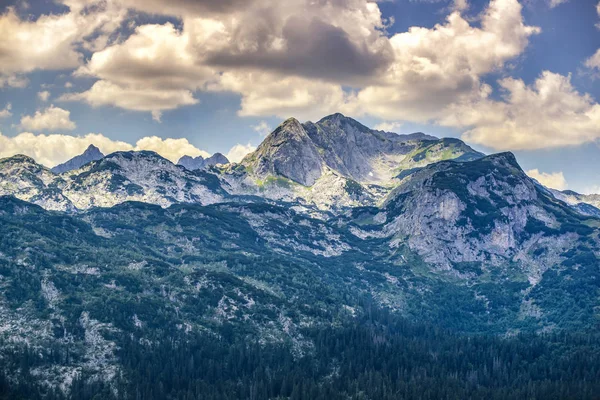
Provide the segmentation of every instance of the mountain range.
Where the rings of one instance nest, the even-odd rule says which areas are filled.
[[[595,330],[600,316],[600,224],[592,198],[546,189],[525,174],[512,153],[483,155],[456,138],[437,138],[420,133],[402,135],[370,129],[352,119],[336,113],[315,123],[288,119],[275,129],[255,151],[238,163],[185,158],[176,165],[153,152],[117,152],[101,157],[92,145],[83,155],[51,170],[22,155],[0,160],[0,334],[0,355],[18,364],[26,353],[31,361],[26,374],[20,369],[4,369],[5,379],[12,382],[35,381],[43,390],[66,394],[102,383],[110,396],[142,390],[127,384],[132,365],[167,342],[188,350],[197,342],[200,353],[210,358],[200,343],[255,343],[263,350],[282,347],[296,363],[316,357],[324,340],[319,331],[367,320],[369,344],[390,341],[391,322],[396,316],[467,335],[487,334],[496,337]],[[334,356],[324,361],[321,385],[327,385],[340,367]],[[469,392],[484,384],[465,387],[464,397],[481,398]]]

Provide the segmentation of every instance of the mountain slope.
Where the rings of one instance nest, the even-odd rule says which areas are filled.
[[[448,161],[428,165],[401,179],[382,207],[358,207],[317,219],[297,211],[299,204],[221,197],[232,202],[207,205],[176,203],[164,208],[147,203],[129,202],[70,215],[49,211],[11,197],[0,197],[0,356],[11,361],[15,354],[37,354],[26,379],[54,388],[77,391],[78,385],[106,384],[112,394],[127,387],[128,369],[141,356],[159,357],[166,342],[180,347],[187,354],[191,343],[208,343],[212,346],[257,343],[262,352],[277,347],[279,359],[288,357],[293,364],[314,362],[332,326],[365,326],[367,342],[379,343],[399,317],[435,324],[428,332],[446,329],[471,334],[513,335],[517,333],[594,330],[600,310],[599,220],[582,216],[554,198],[524,174],[511,153],[502,153],[463,163]],[[158,202],[191,198],[197,180],[219,183],[215,176],[202,171],[190,172],[150,152],[112,154],[79,170],[64,182],[68,190],[94,196],[93,188],[104,188],[109,203],[139,196]],[[28,162],[31,170],[43,177],[49,172]],[[19,380],[17,368],[4,370],[10,379]],[[336,367],[335,359],[324,374],[329,377]],[[85,383],[73,382],[74,373]],[[214,186],[211,193],[220,193],[220,186]]]
[[[210,204],[221,200],[222,196],[226,194],[215,179],[211,179],[212,175],[192,172],[177,166],[155,153],[147,151],[138,152],[117,152],[109,155],[101,160],[88,164],[82,168],[71,172],[69,177],[59,185],[65,195],[80,209],[86,209],[97,206],[108,207],[127,201],[140,201],[165,206],[180,202],[191,202],[203,204]]]
[[[410,176],[392,192],[378,216],[378,223],[369,229],[357,228],[355,233],[362,237],[386,237],[395,257],[404,263],[410,253],[417,253],[422,267],[421,274],[438,276],[448,280],[455,280],[471,287],[489,308],[494,300],[518,312],[523,320],[550,327],[561,324],[564,313],[573,313],[591,319],[598,317],[594,292],[600,288],[600,271],[597,267],[600,242],[598,235],[599,220],[582,216],[541,188],[522,171],[511,153],[502,153],[465,163],[443,162],[428,166]],[[580,299],[578,304],[556,303],[556,296],[573,299]],[[515,292],[505,291],[512,285]]]
[[[84,153],[71,159],[64,163],[56,166],[51,169],[52,173],[59,174],[80,168],[86,164],[93,161],[99,160],[104,157],[104,154],[100,152],[100,150],[92,144],[90,144]]]
[[[75,207],[69,199],[65,197],[61,190],[57,186],[57,177],[47,168],[35,162],[32,158],[22,155],[17,155],[12,157],[0,160],[0,195],[11,195],[23,200],[38,204],[49,210],[70,211],[75,211]]]
[[[553,189],[548,189],[554,197],[570,205],[581,213],[585,215],[595,216],[600,217],[600,195],[596,194],[585,195],[569,190],[560,191]]]

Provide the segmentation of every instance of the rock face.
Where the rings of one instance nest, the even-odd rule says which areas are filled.
[[[222,165],[229,164],[229,161],[226,156],[225,156],[221,153],[215,153],[210,157],[205,160],[205,167],[214,166],[220,164]]]
[[[464,157],[463,161],[479,158],[484,155],[475,151],[457,139],[440,139],[420,133],[409,135],[398,135],[394,133],[373,130],[352,119],[339,114],[333,114],[315,123],[309,122],[301,124],[295,119],[287,120],[268,136],[255,152],[248,156],[241,162],[259,176],[279,175],[306,186],[311,186],[330,169],[345,177],[361,183],[385,184],[394,178],[394,174],[404,169],[423,165],[440,160]],[[415,159],[421,153],[421,158]]]
[[[134,152],[115,152],[101,160],[88,164],[82,168],[74,171],[65,181],[59,185],[66,197],[70,198],[77,208],[86,209],[97,206],[108,207],[127,201],[140,201],[165,206],[180,202],[193,202],[201,204],[210,204],[220,200],[224,192],[218,186],[211,189],[207,186],[213,184],[206,177],[181,168],[175,165],[168,160],[151,151],[144,151]]]
[[[59,174],[73,170],[78,169],[87,164],[93,161],[99,160],[104,157],[104,154],[96,147],[91,143],[88,148],[80,155],[73,158],[62,164],[58,165],[50,170],[56,174]]]
[[[305,186],[312,186],[323,173],[325,165],[319,150],[308,135],[303,126],[298,120],[291,118],[283,123],[262,142],[255,152],[245,157],[242,164],[251,168],[258,176],[279,175],[292,180]]]
[[[191,171],[200,169],[204,168],[205,162],[204,158],[202,156],[198,156],[194,158],[186,155],[186,156],[181,157],[177,163],[177,165],[180,165]]]
[[[384,206],[388,219],[384,229],[391,239],[392,247],[406,244],[427,262],[445,270],[455,270],[460,274],[460,266],[466,263],[478,263],[484,268],[505,268],[509,265],[516,265],[531,283],[539,282],[549,265],[560,264],[564,253],[570,248],[577,245],[579,225],[586,232],[590,229],[582,226],[574,212],[540,188],[524,173],[511,153],[500,153],[467,163],[442,162],[425,167],[408,178],[391,193]]]
[[[220,164],[228,164],[229,160],[221,153],[215,153],[214,155],[206,159],[200,156],[194,158],[189,156],[184,156],[180,158],[177,164],[182,166],[191,171],[203,169]]]

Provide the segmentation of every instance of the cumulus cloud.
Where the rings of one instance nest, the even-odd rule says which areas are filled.
[[[590,69],[600,71],[600,49],[598,49],[593,56],[589,57],[584,63],[585,66]]]
[[[209,90],[222,91],[229,91],[241,94],[242,98],[239,116],[270,116],[274,115],[281,118],[287,118],[291,115],[304,120],[319,119],[324,115],[340,111],[352,113],[347,104],[348,96],[339,85],[317,80],[256,71],[252,72],[235,71],[223,73],[217,83],[209,86]]]
[[[84,152],[89,144],[93,144],[100,148],[103,153],[107,154],[117,151],[133,150],[133,146],[127,143],[119,141],[114,141],[100,134],[90,134],[83,136],[75,136],[60,134],[55,134],[47,135],[41,134],[37,135],[29,132],[25,132],[13,137],[9,137],[5,136],[0,133],[0,157],[8,157],[17,154],[24,154],[33,158],[38,162],[48,167],[52,167]]]
[[[260,136],[267,136],[271,131],[272,133],[272,128],[270,127],[266,121],[261,121],[256,125],[252,126],[253,130],[258,133],[259,133]]]
[[[88,91],[80,93],[69,93],[61,96],[59,100],[66,101],[72,101],[83,100],[94,107],[103,106],[116,106],[128,110],[154,112],[153,118],[160,120],[160,112],[164,110],[171,110],[181,106],[197,104],[198,101],[189,90],[144,88],[140,87],[123,87],[110,82],[101,80],[95,83]]]
[[[171,15],[180,16],[195,15],[218,14],[225,14],[242,7],[246,7],[254,1],[252,0],[172,0],[168,1],[160,0],[123,0],[124,5],[131,8],[153,14]]]
[[[42,92],[38,92],[37,95],[38,99],[44,102],[48,101],[48,100],[50,96],[50,92],[48,91],[40,91]]]
[[[84,136],[75,136],[63,134],[37,134],[25,132],[13,137],[8,137],[0,134],[0,157],[8,157],[17,154],[24,154],[34,158],[38,162],[50,168],[84,152],[90,144],[95,144],[105,155],[116,151],[147,150],[154,151],[175,163],[181,156],[186,155],[208,157],[208,153],[194,146],[185,138],[176,139],[170,138],[164,139],[157,137],[145,137],[137,141],[135,146],[126,142],[111,139],[101,134],[90,133]]]
[[[62,96],[67,100],[83,100],[94,106],[111,105],[130,110],[153,112],[153,119],[160,121],[161,111],[198,103],[191,92],[199,88],[214,74],[210,69],[197,64],[193,56],[189,51],[189,38],[187,34],[177,31],[171,23],[163,25],[146,25],[136,28],[135,33],[122,43],[116,44],[94,54],[86,65],[75,72],[76,76],[91,76],[99,79],[88,91]]]
[[[389,41],[383,33],[385,26],[379,7],[374,3],[362,0],[331,1],[325,2],[308,2],[304,0],[289,0],[282,3],[262,0],[242,8],[233,14],[233,18],[214,20],[219,28],[207,34],[194,35],[196,51],[204,53],[207,64],[228,69],[257,69],[263,71],[269,70],[282,73],[344,83],[363,80],[385,70],[391,63],[394,55]],[[185,21],[191,31],[203,30],[209,21],[205,19],[190,19]],[[199,22],[201,28],[195,28]]]
[[[163,139],[156,136],[145,137],[137,141],[135,148],[135,150],[149,150],[154,151],[173,162],[177,162],[182,156],[187,155],[194,157],[201,156],[205,158],[211,155],[207,152],[199,149],[192,145],[187,139],[183,138],[175,139],[171,138]]]
[[[236,144],[236,145],[232,147],[226,155],[226,156],[230,162],[239,162],[248,154],[256,150],[256,147],[250,144],[244,145],[240,144]]]
[[[76,2],[64,2],[72,8],[69,12],[61,14],[42,15],[35,20],[21,19],[13,7],[9,7],[0,17],[0,64],[2,68],[0,75],[0,82],[12,86],[22,87],[25,81],[20,75],[39,69],[50,70],[73,69],[81,63],[82,57],[76,45],[97,34],[107,34],[113,32],[124,18],[126,10],[114,5],[112,1],[87,1],[85,6]]]
[[[357,116],[366,114],[388,121],[432,122],[465,130],[464,138],[483,145],[500,149],[526,149],[584,143],[598,138],[597,105],[590,96],[579,93],[573,88],[568,77],[547,72],[530,87],[514,78],[503,79],[498,83],[504,94],[503,98],[492,97],[492,87],[484,83],[484,78],[494,72],[505,72],[509,64],[525,52],[531,37],[541,30],[524,22],[519,0],[492,0],[476,20],[468,19],[461,14],[469,5],[468,0],[455,0],[446,20],[432,27],[417,27],[389,36],[386,30],[389,23],[382,15],[377,2],[364,0],[320,1],[293,0],[282,2],[263,0],[175,0],[168,2],[156,0],[97,0],[92,8],[86,0],[61,0],[71,10],[65,14],[44,16],[32,21],[21,20],[11,8],[0,19],[0,33],[24,30],[29,40],[49,36],[48,41],[30,57],[26,46],[0,43],[7,48],[0,56],[12,58],[0,79],[0,85],[16,85],[22,73],[35,69],[76,68],[76,77],[90,77],[96,80],[87,90],[63,95],[62,100],[83,101],[95,107],[108,106],[149,113],[159,122],[163,112],[180,107],[198,104],[197,91],[226,91],[241,95],[240,116],[290,116],[310,121],[337,111]],[[181,24],[148,24],[136,27],[131,35],[111,40],[110,35],[124,19],[128,9],[179,17]],[[585,63],[590,69],[598,68],[600,55],[594,55]],[[81,48],[91,51],[91,57],[81,66]],[[61,35],[51,35],[52,29],[61,29]],[[556,5],[562,0],[547,0]]]
[[[444,107],[462,98],[478,96],[483,87],[480,77],[502,67],[505,63],[519,55],[525,50],[530,36],[539,32],[538,28],[525,25],[521,14],[522,8],[517,0],[492,0],[483,15],[480,28],[473,26],[456,11],[450,14],[444,24],[439,24],[430,29],[417,27],[410,28],[408,32],[396,34],[390,39],[395,55],[395,61],[386,74],[382,75],[380,83],[367,87],[359,92],[357,96],[358,109],[382,118],[392,120],[396,119],[423,122],[443,116]]]
[[[7,103],[4,109],[0,110],[0,119],[8,118],[8,117],[12,116],[12,111],[11,113],[12,105],[11,103]]]
[[[28,79],[20,75],[14,74],[8,74],[0,71],[0,88],[9,87],[18,88],[22,88],[26,87],[28,83]]]
[[[527,170],[526,174],[537,181],[544,186],[555,189],[560,190],[565,190],[568,186],[565,178],[562,172],[549,173],[541,172],[537,169]]]
[[[32,116],[23,116],[20,122],[20,126],[22,129],[34,131],[49,131],[72,130],[76,128],[76,124],[70,119],[70,111],[52,105],[43,111],[38,111]]]
[[[402,122],[394,121],[385,121],[375,125],[374,129],[389,132],[394,132],[402,126]]]
[[[492,100],[483,95],[479,100],[454,104],[447,109],[447,116],[439,122],[448,126],[463,127],[468,129],[461,137],[468,142],[487,146],[499,150],[528,150],[577,145],[594,141],[600,138],[600,105],[595,102],[590,95],[578,92],[571,84],[570,77],[546,71],[531,85],[526,85],[521,79],[505,78],[498,82],[504,93],[503,99],[498,101]]]

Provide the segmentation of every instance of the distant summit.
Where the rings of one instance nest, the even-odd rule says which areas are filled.
[[[210,157],[205,159],[201,156],[195,157],[187,156],[187,155],[180,158],[177,164],[184,167],[190,171],[202,169],[219,164],[228,164],[229,160],[222,153],[216,153]]]
[[[90,162],[95,161],[102,159],[104,155],[97,147],[92,144],[90,144],[83,154],[77,156],[73,158],[62,164],[58,165],[51,169],[52,172],[58,174],[81,168],[84,165]]]
[[[203,169],[205,164],[205,159],[201,156],[195,157],[195,158],[190,156],[184,155],[186,156],[181,157],[178,162],[177,165],[178,165],[182,166],[191,171],[201,169]]]

